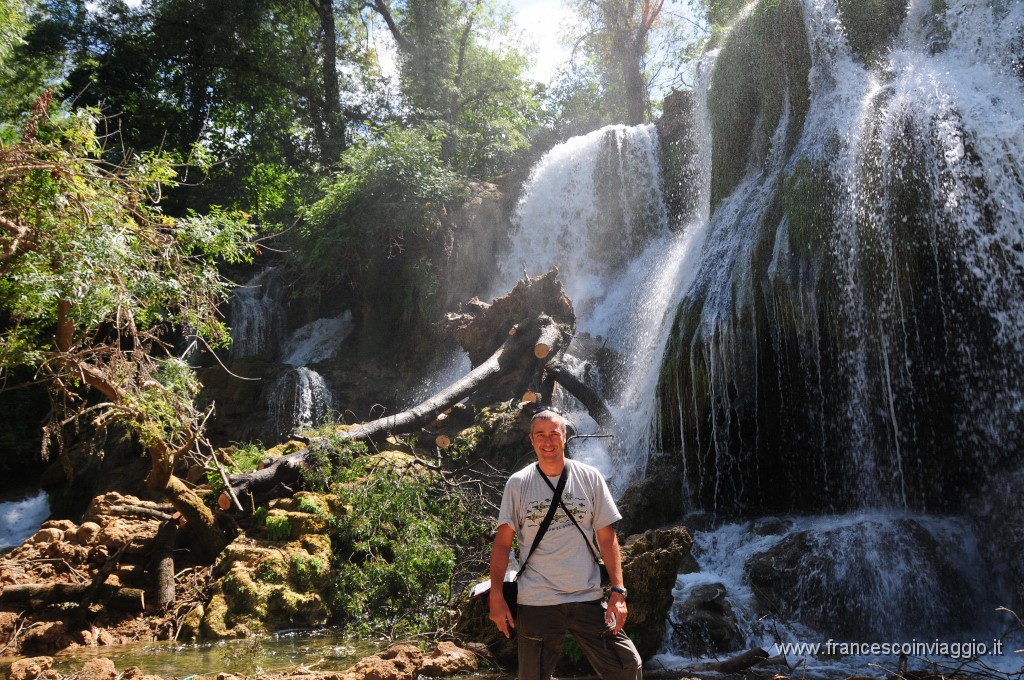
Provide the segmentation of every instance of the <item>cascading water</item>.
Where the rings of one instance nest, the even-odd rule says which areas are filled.
[[[996,605],[1015,606],[1022,574],[1020,434],[1024,427],[1024,171],[1024,125],[1024,4],[965,0],[909,2],[887,45],[867,43],[851,4],[832,0],[784,0],[749,5],[720,49],[711,84],[715,203],[697,274],[683,294],[660,393],[664,439],[683,450],[687,496],[712,519],[695,537],[700,573],[680,575],[673,631],[666,638],[666,651],[690,655],[720,654],[754,644],[823,666],[811,650],[787,652],[774,644],[836,639],[908,642],[934,636],[987,642],[989,653],[1008,620],[994,613]],[[766,94],[765,72],[741,73],[759,39],[778,48],[779,92]],[[734,516],[763,517],[754,523],[720,524]],[[695,631],[686,621],[714,620]]]
[[[324,377],[309,366],[335,357],[340,345],[354,329],[352,314],[347,310],[335,317],[318,319],[297,329],[289,337],[283,338],[285,321],[276,267],[267,267],[245,284],[237,288],[231,300],[232,343],[230,356],[233,360],[262,356],[278,356],[280,362],[288,367],[269,388],[266,394],[271,423],[264,435],[276,438],[286,436],[297,429],[307,428],[323,423],[332,406],[332,395]]]
[[[282,303],[275,286],[276,267],[267,267],[254,276],[251,280],[235,289],[230,301],[230,314],[232,329],[232,342],[230,350],[230,358],[235,359],[274,354],[278,349],[281,339],[281,317],[280,310]]]
[[[619,357],[610,371],[585,376],[600,387],[617,417],[618,459],[599,443],[588,443],[575,454],[603,468],[618,492],[642,473],[653,441],[648,425],[660,414],[666,440],[680,442],[688,498],[714,516],[769,513],[756,523],[712,525],[696,535],[701,572],[680,576],[674,625],[665,650],[699,655],[728,652],[728,646],[694,647],[685,635],[688,601],[710,595],[733,619],[735,644],[764,646],[845,636],[866,639],[998,634],[991,612],[1009,592],[996,584],[1018,577],[1019,569],[992,570],[1001,544],[966,511],[982,492],[993,515],[1007,517],[1021,486],[986,482],[1012,456],[1022,426],[1021,374],[1024,199],[1021,73],[1023,6],[951,1],[940,16],[931,2],[913,0],[885,58],[852,51],[844,23],[850,21],[834,0],[795,0],[745,8],[723,50],[772,24],[766,13],[790,7],[776,26],[800,26],[790,69],[806,68],[804,91],[790,73],[780,79],[781,94],[751,110],[750,139],[731,152],[747,154],[730,184],[706,175],[693,189],[706,207],[717,185],[716,205],[686,224],[674,224],[662,206],[653,128],[607,128],[556,147],[536,166],[517,209],[514,249],[505,256],[494,291],[506,290],[524,271],[535,275],[555,264],[578,313],[580,330]],[[710,65],[695,106],[701,168],[730,161],[706,141],[710,88],[729,89],[728,70],[716,84]],[[656,386],[669,329],[674,376]],[[679,324],[671,330],[670,316],[681,305]],[[807,514],[773,520],[778,511]]]
[[[653,126],[628,127],[612,126],[570,140],[552,149],[532,171],[513,219],[512,248],[503,256],[493,291],[507,291],[524,272],[537,275],[555,266],[577,313],[579,335],[616,355],[611,376],[598,376],[596,371],[585,369],[583,359],[575,362],[587,380],[600,383],[616,421],[616,449],[624,453],[613,461],[608,446],[595,439],[579,447],[573,455],[601,467],[615,490],[621,492],[632,479],[643,474],[651,442],[649,425],[655,413],[655,386],[667,331],[666,320],[702,243],[704,219],[672,228],[662,194],[657,133]],[[578,425],[593,424],[585,414],[573,415]]]
[[[319,319],[295,330],[282,347],[282,362],[290,367],[277,381],[272,390],[269,402],[271,416],[277,436],[286,436],[296,429],[308,428],[323,423],[332,407],[331,393],[322,375],[308,366],[332,358],[336,355],[339,345],[355,329],[351,312],[347,310],[336,317]]]
[[[0,501],[0,551],[20,544],[38,530],[40,525],[50,514],[50,509],[47,494],[43,491],[39,491],[34,494],[14,499]]]

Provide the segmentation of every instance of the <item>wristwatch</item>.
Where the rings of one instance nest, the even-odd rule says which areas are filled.
[[[628,594],[626,588],[612,587],[611,586],[610,591],[613,592],[618,593],[622,595],[624,599],[628,599]]]

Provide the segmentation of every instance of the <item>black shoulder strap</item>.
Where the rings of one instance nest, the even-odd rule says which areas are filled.
[[[584,531],[577,521],[572,513],[565,506],[561,499],[561,492],[557,493],[558,503],[573,524],[581,534],[595,562],[599,562],[598,555]],[[542,477],[549,487],[554,489],[547,477],[542,475]],[[568,460],[565,467],[568,468]],[[562,485],[562,479],[558,482]],[[563,475],[566,473],[563,468]]]
[[[568,465],[564,466],[558,481],[557,487],[552,486],[550,482],[540,469],[539,464],[537,464],[537,470],[541,477],[554,492],[550,507],[536,534],[526,558],[517,573],[515,580],[522,574],[526,567],[530,558],[549,527],[558,508],[561,504],[561,496],[567,481],[568,473]]]

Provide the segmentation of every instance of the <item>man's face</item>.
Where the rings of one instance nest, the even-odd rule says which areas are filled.
[[[530,440],[540,462],[553,462],[560,461],[564,456],[564,447],[567,439],[564,420],[552,413],[552,417],[541,417],[534,420],[531,426]]]

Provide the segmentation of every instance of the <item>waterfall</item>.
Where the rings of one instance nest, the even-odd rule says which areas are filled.
[[[49,517],[50,511],[47,494],[42,490],[34,495],[10,500],[0,501],[0,551],[18,545],[38,531],[40,524]]]
[[[283,301],[277,291],[275,283],[276,267],[268,267],[263,269],[247,282],[235,289],[230,301],[230,313],[232,342],[229,355],[233,359],[271,355],[277,351],[281,338]]]
[[[886,39],[881,29],[857,27],[849,4],[832,0],[784,0],[749,5],[716,52],[710,89],[700,94],[712,116],[712,204],[696,274],[684,282],[660,385],[661,437],[682,452],[687,496],[695,511],[697,573],[680,575],[665,654],[717,655],[741,648],[836,639],[905,641],[931,639],[994,641],[1006,628],[995,606],[1018,606],[1022,579],[1020,435],[1024,429],[1024,133],[1019,117],[1024,108],[1024,3],[911,0]],[[775,47],[779,74],[743,71],[760,40]],[[831,663],[807,651],[796,655],[820,669]],[[731,631],[709,644],[714,627]],[[1013,665],[1012,654],[988,662]],[[687,627],[704,616],[714,623]]]
[[[296,430],[312,427],[323,423],[332,405],[331,394],[322,376],[314,370],[304,366],[294,366],[284,373],[277,381],[272,390],[269,407],[275,433],[279,437],[286,437]]]
[[[650,424],[655,415],[655,386],[668,332],[667,319],[686,278],[695,270],[693,259],[700,250],[705,220],[698,219],[686,224],[672,224],[662,193],[658,138],[654,126],[611,126],[567,141],[548,152],[532,171],[514,215],[510,248],[501,260],[493,291],[507,291],[524,272],[534,276],[555,266],[577,313],[578,339],[569,350],[569,364],[579,369],[580,377],[600,388],[616,419],[614,457],[609,445],[593,439],[574,450],[572,455],[598,466],[608,478],[614,491],[621,492],[631,480],[643,474],[652,441]],[[596,425],[574,402],[566,405],[577,409],[569,417],[579,429],[596,432]],[[587,349],[596,346],[617,358],[602,367],[611,375],[602,374]]]
[[[340,345],[355,329],[351,311],[346,310],[338,316],[318,319],[295,330],[282,346],[281,362],[289,366],[273,386],[269,399],[270,414],[274,424],[274,433],[278,436],[286,436],[297,429],[309,428],[321,424],[327,417],[333,404],[330,390],[323,376],[308,365],[334,358]]]

